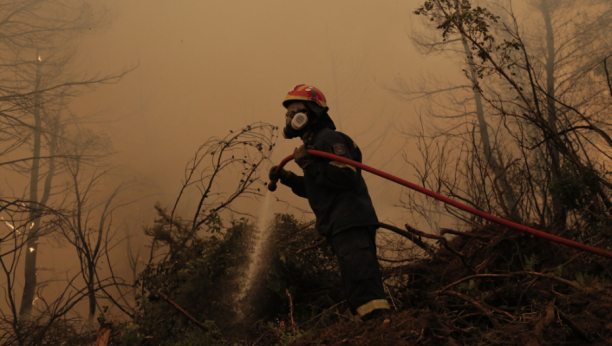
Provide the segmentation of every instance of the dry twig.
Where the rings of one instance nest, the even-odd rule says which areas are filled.
[[[188,318],[190,320],[199,328],[205,332],[207,333],[211,330],[205,326],[192,316],[183,309],[177,304],[170,299],[169,297],[162,293],[163,292],[158,291],[157,293],[173,307],[178,311]],[[216,335],[211,333],[210,335],[214,338],[218,340],[220,340],[219,336]]]
[[[478,274],[466,261],[464,256],[449,246],[445,237],[426,233],[421,231],[417,230],[409,225],[405,224],[406,229],[411,233],[418,236],[433,239],[437,239],[442,245],[447,250],[460,258],[464,266],[473,273]]]
[[[439,293],[443,295],[455,296],[462,299],[471,304],[477,308],[485,313],[486,315],[491,317],[493,312],[500,314],[507,317],[512,320],[514,320],[517,318],[511,314],[507,312],[485,304],[483,302],[482,304],[473,299],[472,298],[462,294],[455,291],[446,291]],[[493,323],[497,323],[496,321]]]
[[[449,229],[441,228],[440,231],[440,235],[443,236],[446,234],[451,234],[466,237],[480,239],[484,240],[488,240],[493,237],[490,235],[481,235],[473,233],[467,232],[463,232]]]
[[[293,334],[294,342],[296,337],[295,321],[294,323],[293,313],[293,309],[292,298],[288,289],[286,289],[286,294],[288,295],[290,304],[290,313],[291,323]]]
[[[584,289],[580,286],[570,281],[551,274],[547,274],[534,272],[524,271],[520,271],[522,272],[516,272],[512,274],[519,275],[517,274],[532,275],[537,276],[544,277],[564,283],[573,287],[577,289],[578,290],[582,290]]]
[[[555,309],[559,315],[562,321],[566,323],[575,333],[583,339],[590,342],[591,340],[585,332],[573,322],[570,318],[557,307],[555,305]]]
[[[543,339],[543,333],[546,328],[551,324],[555,316],[554,314],[555,308],[555,299],[553,299],[549,304],[546,309],[546,313],[543,319],[540,320],[537,324],[535,328],[534,332],[539,339]]]
[[[438,296],[441,292],[443,292],[452,287],[464,281],[469,280],[474,278],[495,277],[511,277],[514,275],[510,274],[478,274],[476,275],[468,276],[456,281],[433,293],[432,294],[434,298]]]
[[[380,227],[391,231],[395,233],[405,237],[424,250],[431,256],[435,253],[430,246],[424,242],[417,236],[398,228],[394,226],[379,222]]]
[[[295,254],[298,254],[302,252],[316,248],[320,246],[325,243],[326,239],[327,238],[323,238],[323,239],[314,244],[301,249],[296,252]]]

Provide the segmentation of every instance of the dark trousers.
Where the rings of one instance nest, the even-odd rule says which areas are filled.
[[[358,309],[368,303],[377,300],[385,300],[384,304],[387,304],[382,281],[381,273],[376,254],[376,246],[375,242],[376,228],[370,227],[365,227],[361,228],[354,228],[340,232],[332,236],[330,241],[333,250],[338,260],[342,281],[350,309],[353,314],[359,315]]]

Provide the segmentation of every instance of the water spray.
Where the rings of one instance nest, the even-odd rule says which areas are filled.
[[[271,198],[271,191],[268,191],[264,199],[260,212],[255,236],[257,237],[255,241],[252,254],[249,261],[244,284],[235,299],[235,306],[238,307],[242,305],[241,302],[246,296],[249,291],[252,287],[255,281],[257,273],[261,270],[263,250],[271,233],[269,229],[270,215],[269,211]],[[237,310],[238,320],[242,319],[244,316],[242,311]]]

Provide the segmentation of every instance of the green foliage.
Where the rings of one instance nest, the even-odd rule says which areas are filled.
[[[473,54],[481,60],[481,66],[477,66],[478,77],[482,79],[487,69],[492,73],[496,70],[510,69],[516,64],[511,60],[512,52],[522,48],[521,43],[515,39],[510,40],[504,39],[498,44],[494,36],[490,33],[490,29],[493,24],[498,23],[499,17],[485,8],[478,6],[472,6],[469,0],[426,0],[423,5],[416,10],[414,14],[424,16],[437,25],[437,29],[442,31],[443,41],[447,41],[454,35],[460,35],[465,39]],[[499,60],[495,61],[492,57],[493,52],[498,54]]]
[[[562,277],[563,276],[564,268],[562,264],[558,266],[557,266],[553,272],[554,275],[560,277]]]
[[[121,334],[120,341],[120,346],[138,346],[143,339],[145,337],[139,333],[138,330],[139,329],[138,325],[132,323],[128,323],[119,329],[119,333]]]
[[[289,312],[290,302],[286,292],[288,289],[293,299],[294,311],[294,319],[304,322],[316,320],[323,323],[330,323],[336,319],[321,313],[344,300],[340,282],[340,275],[338,271],[335,257],[327,244],[296,254],[296,252],[318,241],[320,237],[310,223],[299,222],[292,215],[284,214],[276,214],[272,229],[271,242],[267,252],[273,255],[268,258],[267,273],[264,278],[267,295],[268,307],[275,307],[273,311],[269,310],[269,316],[282,315],[286,316]]]
[[[267,323],[267,327],[277,335],[279,339],[279,342],[275,343],[275,346],[284,346],[292,344],[295,341],[308,334],[308,333],[298,328],[293,329],[286,327],[277,326],[274,322],[270,321]]]
[[[152,237],[154,241],[154,246],[158,247],[161,246],[169,246],[172,253],[173,250],[173,245],[178,243],[185,238],[187,231],[184,221],[180,217],[176,216],[172,219],[168,214],[166,209],[162,208],[160,204],[156,204],[155,207],[158,217],[154,221],[153,226],[144,228],[144,233],[148,236]]]
[[[51,322],[43,319],[35,319],[32,321],[19,321],[18,325],[21,336],[20,340],[14,336],[10,335],[10,331],[6,329],[2,329],[2,333],[0,333],[0,345],[37,345],[45,346],[52,345],[64,346],[81,345],[91,345],[96,339],[96,332],[88,329],[83,329],[81,321],[77,319],[61,318]],[[3,319],[2,323],[12,323],[13,321]]]
[[[575,234],[580,241],[594,243],[603,237],[609,239],[612,235],[612,219],[606,210],[612,208],[604,190],[604,179],[610,172],[601,172],[591,167],[586,167],[578,168],[570,162],[566,162],[562,165],[559,178],[552,182],[549,189],[553,198],[560,201],[567,210],[573,213],[576,217]]]
[[[294,319],[305,326],[310,323],[324,326],[334,322],[337,318],[331,313],[325,313],[343,300],[335,258],[327,244],[296,255],[297,250],[302,249],[316,242],[320,237],[310,223],[300,222],[290,215],[284,214],[276,215],[271,227],[269,241],[265,249],[264,268],[258,276],[252,290],[247,295],[251,309],[247,312],[235,299],[243,282],[254,238],[254,227],[244,219],[234,222],[229,229],[220,232],[221,218],[212,217],[207,238],[193,237],[184,242],[186,229],[180,220],[170,220],[164,209],[158,208],[158,218],[155,226],[147,230],[147,234],[156,238],[157,248],[169,249],[166,257],[160,261],[149,264],[140,275],[136,283],[142,294],[138,300],[139,311],[132,325],[125,327],[125,340],[120,341],[126,345],[137,343],[139,338],[149,336],[148,345],[202,345],[225,344],[196,328],[193,323],[173,309],[157,292],[162,292],[199,321],[206,321],[212,331],[218,333],[220,325],[225,331],[235,327],[237,311],[242,309],[249,318],[244,327],[259,319],[267,320],[287,316],[292,304]],[[279,333],[281,345],[303,335],[302,330]],[[287,293],[288,289],[292,298],[291,304]]]
[[[428,0],[414,12],[417,15],[424,15],[430,17],[430,20],[438,23],[437,29],[442,30],[442,35],[445,40],[451,35],[461,31],[459,26],[464,26],[473,33],[477,33],[481,36],[483,41],[489,41],[493,42],[494,38],[489,33],[490,22],[496,23],[499,17],[494,15],[486,9],[479,6],[474,8],[468,0],[452,1],[438,1]]]
[[[195,329],[184,335],[183,335],[176,339],[177,341],[171,344],[173,346],[207,346],[222,345],[226,345],[224,341],[215,340],[212,335],[220,336],[217,330],[210,333],[205,333],[200,329]],[[215,328],[213,321],[206,321],[205,326],[211,328]]]
[[[536,254],[535,253],[530,256],[524,255],[525,260],[524,269],[525,271],[529,271],[531,272],[535,271],[536,266],[540,263],[538,259]]]
[[[460,289],[461,289],[468,292],[473,292],[476,288],[477,290],[477,285],[476,281],[472,279],[467,282],[463,282],[459,284]]]
[[[569,162],[565,162],[561,167],[560,178],[551,183],[550,190],[554,198],[561,200],[564,206],[569,210],[578,210],[583,209],[588,206],[601,188],[600,179],[600,173],[596,170],[592,168],[584,168],[580,170],[574,165]]]
[[[580,272],[576,272],[575,275],[575,279],[573,282],[581,286],[586,286],[586,285],[594,280],[594,277],[591,275],[587,273]]]
[[[157,238],[158,247],[168,246],[169,251],[164,259],[148,265],[139,276],[136,283],[142,294],[138,301],[139,309],[135,322],[140,326],[139,333],[153,337],[148,342],[153,345],[212,345],[212,341],[206,341],[208,337],[184,316],[172,308],[157,292],[163,293],[199,321],[204,321],[211,326],[211,330],[218,330],[216,323],[228,325],[235,317],[235,304],[233,300],[246,266],[252,236],[253,226],[244,219],[232,222],[231,227],[223,232],[220,231],[221,218],[210,218],[209,234],[215,233],[204,238],[193,235],[187,242],[181,233],[185,228],[166,217],[165,211],[159,208],[159,217],[154,228],[147,233]]]
[[[221,218],[218,212],[217,212],[213,210],[205,217],[204,221],[204,225],[207,227],[207,231],[213,233],[219,233],[221,230],[221,224],[222,226]]]

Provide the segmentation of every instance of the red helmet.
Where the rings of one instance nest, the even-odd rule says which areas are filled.
[[[296,86],[293,90],[289,92],[282,103],[286,109],[290,103],[294,101],[309,101],[317,103],[320,106],[325,108],[327,106],[325,97],[321,91],[316,87],[304,84],[301,84]]]

